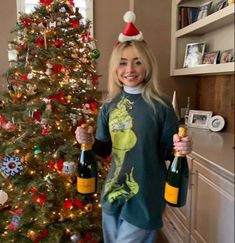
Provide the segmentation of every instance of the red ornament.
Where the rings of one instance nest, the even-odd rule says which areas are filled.
[[[64,94],[62,93],[58,93],[54,95],[49,95],[48,98],[50,100],[56,100],[60,102],[62,104],[66,104],[66,99],[64,98]]]
[[[28,76],[26,75],[22,75],[21,78],[21,80],[26,81],[28,81]]]
[[[73,199],[73,205],[78,208],[81,209],[85,208],[84,207],[84,205],[82,201],[78,199]]]
[[[23,22],[24,22],[24,25],[27,29],[29,27],[31,23],[31,19],[29,18],[25,18]]]
[[[62,172],[63,168],[63,166],[64,160],[58,160],[57,163],[57,167],[58,171]]]
[[[46,238],[48,235],[48,230],[47,229],[42,231],[41,231],[39,235],[40,236],[38,236],[35,238],[34,243],[39,243],[39,242],[42,238]]]
[[[32,198],[32,203],[38,202],[41,206],[42,205],[45,203],[47,196],[45,193],[39,193],[39,196],[38,194],[37,196],[38,192],[37,194],[36,192],[36,196]]]
[[[99,77],[97,76],[96,76],[92,78],[92,83],[93,85],[97,85],[97,82]]]
[[[42,129],[41,134],[42,136],[46,136],[48,132],[47,126],[44,126]]]
[[[40,0],[39,3],[44,6],[46,6],[50,5],[53,1],[54,0]]]
[[[36,122],[37,124],[37,122],[40,123],[41,122],[41,118],[42,112],[41,111],[37,111],[33,113],[33,117]]]
[[[72,19],[69,20],[71,21],[69,21],[71,26],[75,29],[76,28],[80,25],[80,22]]]
[[[55,39],[54,44],[57,48],[61,48],[59,47],[63,46],[64,43],[60,40],[56,40]]]
[[[4,126],[7,122],[7,120],[5,116],[0,114],[0,128]]]
[[[48,165],[48,166],[51,170],[55,169],[56,165],[56,162],[54,161],[50,161]]]
[[[31,193],[36,194],[38,193],[36,188],[33,187],[31,190]]]
[[[92,111],[98,110],[97,109],[97,107],[95,103],[96,102],[90,101],[89,104]]]
[[[23,43],[24,44],[20,44],[19,46],[21,50],[25,50],[26,49],[26,45]]]
[[[37,36],[36,42],[38,47],[41,48],[43,45],[43,39],[40,35],[38,38]]]
[[[90,33],[91,32],[87,32],[87,33],[81,35],[81,36],[82,41],[86,41],[84,42],[89,41],[91,40]]]
[[[58,74],[59,73],[62,71],[63,67],[61,64],[54,64],[52,69],[54,73]]]
[[[64,202],[64,209],[68,209],[66,210],[71,209],[72,209],[73,205],[72,200],[70,200],[66,198]]]
[[[69,3],[74,7],[75,6],[74,1],[75,0],[69,0]]]

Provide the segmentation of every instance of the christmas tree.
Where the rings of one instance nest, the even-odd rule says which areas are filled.
[[[76,190],[76,163],[80,154],[80,148],[75,139],[75,128],[84,122],[95,126],[99,105],[99,93],[97,87],[98,76],[95,66],[99,53],[95,46],[95,41],[90,34],[91,22],[84,19],[79,12],[79,8],[75,8],[72,0],[40,0],[39,4],[31,14],[20,13],[20,17],[16,24],[16,28],[12,31],[15,35],[15,39],[9,42],[8,58],[10,66],[5,75],[8,85],[8,90],[1,91],[0,100],[0,242],[15,242],[19,243],[36,242],[101,242],[101,211],[99,203],[99,189],[104,177],[102,173],[104,163],[99,161],[99,174],[98,193],[90,196],[79,195]]]

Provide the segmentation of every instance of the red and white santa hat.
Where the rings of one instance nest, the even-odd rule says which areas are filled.
[[[123,32],[123,33],[120,34],[118,38],[118,41],[122,43],[122,42],[131,41],[141,41],[144,39],[143,36],[142,32],[137,29],[134,24],[135,20],[135,16],[134,12],[130,11],[128,11],[124,14],[123,18],[126,23],[127,23]]]

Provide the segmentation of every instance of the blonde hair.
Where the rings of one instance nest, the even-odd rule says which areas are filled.
[[[116,46],[115,46],[111,55],[109,65],[108,88],[107,101],[111,101],[114,97],[122,91],[122,83],[118,80],[117,73],[117,69],[120,64],[121,59],[123,51],[126,48],[132,46],[136,52],[139,58],[142,62],[146,70],[145,78],[143,82],[142,95],[145,101],[149,104],[153,106],[153,102],[154,100],[158,101],[163,104],[166,104],[162,98],[162,94],[158,86],[158,68],[156,59],[151,50],[148,46],[144,41],[127,41],[129,42],[120,43]]]

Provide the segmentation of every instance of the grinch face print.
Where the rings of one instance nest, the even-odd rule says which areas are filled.
[[[133,106],[133,102],[132,102],[125,97],[124,96],[118,104],[117,103],[117,108],[112,111],[110,115],[110,119],[109,126],[112,139],[112,154],[115,159],[115,170],[113,175],[111,179],[107,181],[104,192],[105,195],[107,192],[108,201],[111,203],[117,200],[121,199],[128,200],[136,194],[137,194],[139,190],[139,186],[134,177],[134,166],[130,167],[130,171],[126,173],[126,179],[123,183],[119,184],[118,181],[118,177],[120,173],[124,160],[126,152],[132,149],[135,145],[137,141],[137,138],[135,134],[132,129],[133,125],[132,118],[129,114],[127,110]]]

